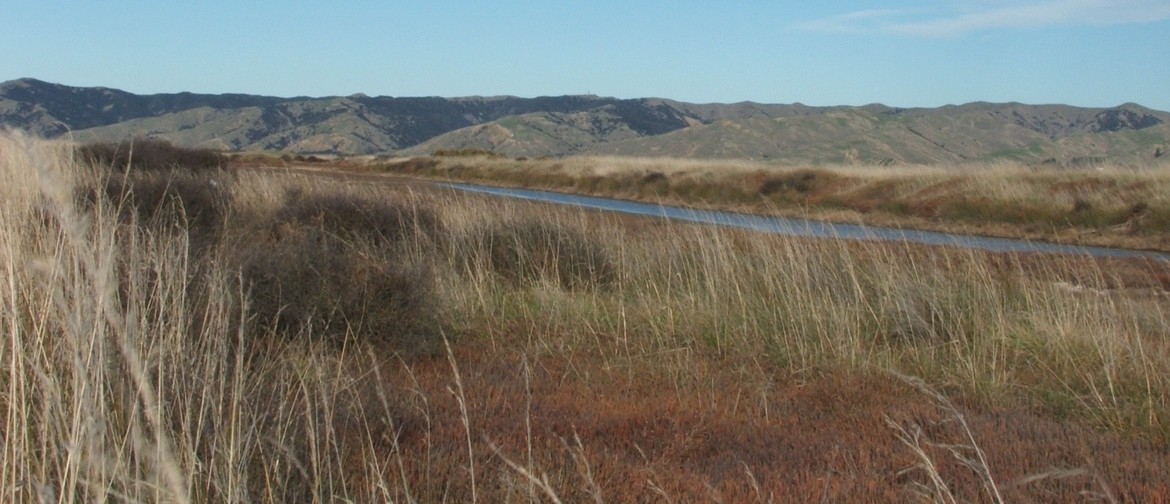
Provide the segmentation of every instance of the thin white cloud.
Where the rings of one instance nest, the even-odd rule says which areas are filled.
[[[837,32],[859,32],[866,31],[870,23],[879,22],[883,19],[895,18],[903,15],[905,11],[886,9],[872,9],[870,10],[862,10],[822,19],[803,22],[796,25],[798,29],[810,31]]]
[[[889,9],[871,9],[852,12],[839,16],[840,21],[853,21],[866,20],[891,16],[900,14],[904,11]]]
[[[939,38],[956,37],[979,31],[1001,29],[1024,29],[1040,27],[1069,25],[1078,26],[1099,26],[1155,22],[1170,19],[1170,0],[1049,0],[1044,2],[1005,6],[987,6],[985,2],[958,2],[964,9],[956,9],[935,17],[923,17],[909,11],[881,10],[864,10],[804,23],[800,27],[805,30],[855,33],[880,32]]]

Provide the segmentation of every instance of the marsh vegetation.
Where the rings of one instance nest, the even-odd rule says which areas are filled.
[[[269,171],[130,169],[79,158],[68,145],[8,134],[0,138],[0,212],[3,344],[0,407],[6,449],[0,468],[0,494],[13,501],[356,502],[904,501],[916,495],[935,501],[1067,501],[1090,497],[1151,502],[1170,494],[1170,429],[1169,266],[1157,261],[1002,255],[919,246],[792,238],[547,207],[384,183]]]
[[[813,167],[745,161],[652,158],[584,157],[538,160],[513,160],[496,156],[432,156],[380,162],[352,168],[441,179],[554,190],[641,201],[842,222],[1049,241],[1061,243],[1170,251],[1170,170],[1170,162],[1153,161],[1140,165],[1100,163],[1077,168],[1009,162],[982,162],[948,166],[918,166],[826,165]]]

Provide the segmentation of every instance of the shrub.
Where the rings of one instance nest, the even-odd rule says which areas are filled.
[[[96,143],[79,146],[75,151],[78,157],[93,164],[119,170],[135,169],[140,170],[162,170],[176,168],[192,170],[215,169],[220,168],[226,163],[222,153],[211,149],[201,149],[178,147],[163,139],[153,139],[139,138],[134,140],[117,143]]]
[[[839,176],[825,170],[802,169],[789,172],[774,174],[769,174],[761,172],[749,176],[746,182],[749,190],[763,196],[771,196],[781,193],[800,195],[805,196],[817,193],[830,186],[838,180]]]
[[[305,195],[297,191],[287,193],[285,205],[273,215],[275,226],[313,226],[324,232],[337,235],[349,240],[364,240],[373,244],[386,242],[398,243],[406,239],[437,239],[441,236],[439,219],[431,209],[391,201],[377,200],[340,192]]]
[[[435,332],[434,272],[417,254],[417,246],[429,247],[441,237],[441,223],[432,209],[340,192],[317,192],[306,195],[296,190],[287,193],[284,203],[236,253],[248,289],[251,311],[260,322],[286,335],[317,334],[337,344],[350,337],[393,345],[407,352],[431,350]]]
[[[670,183],[669,176],[661,172],[654,171],[641,176],[638,180],[639,193],[661,197],[667,195],[670,191]]]
[[[385,163],[379,167],[381,171],[400,173],[413,173],[426,172],[435,168],[440,164],[439,160],[429,157],[417,157],[401,161]]]
[[[124,175],[114,174],[107,178],[104,189],[107,197],[122,202],[124,207],[132,210],[142,218],[156,221],[162,219],[169,222],[173,219],[183,218],[193,227],[202,228],[219,227],[230,205],[230,192],[227,187],[233,182],[233,176],[226,172],[213,172],[193,173],[182,171],[164,171],[160,172]]]
[[[200,252],[208,250],[219,241],[232,204],[231,188],[235,182],[235,175],[221,170],[192,172],[185,170],[163,170],[100,174],[75,188],[77,201],[80,207],[93,210],[103,200],[112,204],[124,220],[135,220],[138,224],[157,229],[179,228],[188,233],[191,250]]]
[[[351,337],[367,342],[388,344],[406,352],[429,351],[433,343],[434,326],[433,273],[423,264],[391,257],[367,246],[346,241],[319,228],[299,227],[289,229],[271,241],[256,241],[244,248],[241,271],[248,288],[250,312],[263,324],[287,335],[314,334],[339,345]]]
[[[477,157],[500,158],[505,157],[501,154],[483,149],[473,148],[464,148],[462,149],[440,149],[433,152],[432,155],[438,157]]]

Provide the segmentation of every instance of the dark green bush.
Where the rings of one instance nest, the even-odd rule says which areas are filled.
[[[416,254],[418,246],[430,247],[441,238],[441,225],[433,209],[337,192],[310,193],[294,191],[287,194],[285,204],[236,251],[250,301],[249,310],[259,323],[287,335],[312,334],[340,344],[348,338],[389,345],[405,352],[433,351],[437,332],[437,304],[434,299],[434,271]]]
[[[195,228],[213,228],[221,225],[230,205],[230,192],[228,188],[235,178],[230,173],[219,171],[210,171],[195,173],[176,170],[145,173],[113,174],[106,178],[104,189],[107,197],[122,204],[123,209],[131,210],[144,220],[170,223],[182,219]]]
[[[306,195],[296,191],[286,194],[286,203],[274,216],[275,226],[311,226],[328,233],[337,235],[349,240],[364,240],[374,244],[399,243],[405,239],[437,239],[441,237],[439,220],[435,213],[429,208],[392,201],[379,200],[343,193],[317,193]]]
[[[82,160],[101,166],[120,171],[135,170],[163,170],[177,168],[192,170],[218,169],[225,165],[225,157],[219,151],[201,148],[188,148],[176,146],[163,139],[138,139],[116,143],[98,143],[88,144],[77,147],[76,154]]]
[[[433,295],[434,277],[430,268],[423,264],[408,261],[316,228],[303,226],[286,230],[274,239],[254,241],[242,248],[241,270],[248,289],[250,313],[257,318],[258,323],[288,335],[311,334],[341,345],[348,338],[366,342],[388,344],[402,351],[413,352],[433,350],[436,318]]]
[[[483,149],[473,148],[464,148],[462,149],[440,149],[433,152],[432,155],[438,157],[477,157],[500,158],[505,157],[501,154]]]
[[[793,196],[806,196],[822,191],[839,180],[839,176],[827,171],[808,169],[802,169],[789,172],[770,174],[761,172],[749,176],[746,181],[748,190],[763,196],[773,196],[779,194],[787,194]]]
[[[382,171],[397,173],[425,174],[430,172],[440,164],[439,160],[429,157],[417,157],[399,161],[382,163],[378,168]]]
[[[663,197],[669,194],[670,190],[670,183],[669,176],[660,172],[650,172],[640,177],[637,182],[638,193],[642,195],[650,195],[659,197]]]
[[[163,170],[159,171],[138,171],[126,173],[105,173],[76,188],[79,207],[92,210],[100,199],[116,208],[121,219],[152,228],[179,228],[188,233],[191,250],[198,253],[210,250],[218,243],[225,228],[225,221],[232,205],[231,187],[236,182],[234,174],[219,170],[209,170],[194,172],[186,170]]]

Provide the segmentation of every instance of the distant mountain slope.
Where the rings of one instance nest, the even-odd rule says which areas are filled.
[[[215,146],[230,149],[353,154],[386,152],[414,145],[446,132],[507,117],[535,113],[566,114],[603,109],[623,127],[640,135],[655,135],[689,125],[680,112],[664,104],[643,100],[622,100],[592,96],[570,96],[529,98],[497,97],[440,98],[436,97],[403,98],[362,96],[313,98],[281,98],[245,95],[205,95],[188,93],[137,95],[106,88],[76,88],[27,78],[0,84],[0,123],[49,137],[71,132],[79,141],[118,140],[138,135],[160,136],[182,144]]]
[[[721,106],[677,106],[683,113],[697,121],[693,125],[657,135],[631,135],[602,128],[567,127],[576,124],[607,124],[603,113],[592,112],[593,123],[578,118],[558,118],[559,128],[549,127],[549,118],[526,116],[508,118],[448,133],[401,152],[408,155],[421,155],[440,149],[483,149],[511,156],[583,154],[701,158],[738,158],[779,160],[806,163],[954,163],[1000,159],[1071,164],[1107,159],[1125,162],[1153,159],[1156,153],[1170,151],[1170,115],[1131,104],[1109,109],[978,103],[932,109],[897,109],[883,106],[814,108],[801,106],[762,106],[750,103]]]
[[[559,156],[579,154],[772,159],[798,162],[933,163],[1006,158],[1035,162],[1050,160],[1065,163],[1099,159],[1142,160],[1170,150],[1170,114],[1131,104],[1110,108],[1080,108],[1072,106],[975,103],[935,108],[900,109],[877,104],[858,107],[813,107],[800,104],[693,104],[658,98],[620,99],[593,96],[412,98],[354,96],[286,98],[237,94],[212,95],[187,93],[138,95],[107,88],[78,88],[28,78],[0,83],[0,125],[23,129],[49,138],[69,133],[78,141],[115,141],[137,136],[161,137],[182,145],[207,146],[230,150],[262,150],[301,153],[363,154],[396,152],[403,155],[423,155],[439,149],[481,149],[512,156]]]
[[[1089,109],[1061,106],[971,104],[962,106],[902,111],[896,109],[862,108],[840,109],[819,114],[771,118],[767,117],[719,121],[656,136],[595,145],[588,153],[622,155],[674,155],[687,157],[780,159],[813,163],[863,162],[868,163],[954,163],[978,160],[1005,159],[1035,162],[1049,160],[1072,164],[1102,158],[1130,162],[1152,158],[1170,143],[1170,116],[1129,104],[1115,109]]]
[[[45,136],[59,135],[68,130],[77,130],[114,124],[139,118],[157,116],[202,107],[221,109],[235,109],[276,103],[283,99],[243,94],[206,95],[188,93],[145,95],[137,95],[118,90],[100,87],[82,88],[49,83],[33,79],[20,79],[0,84],[0,123],[13,126],[37,125],[29,131]]]
[[[580,153],[599,144],[639,138],[653,138],[657,136],[636,130],[632,124],[616,112],[615,107],[607,105],[592,110],[568,113],[556,112],[541,112],[513,116],[488,123],[461,129],[438,136],[413,147],[399,151],[403,155],[425,155],[438,150],[479,149],[514,157],[525,156],[560,156]]]

